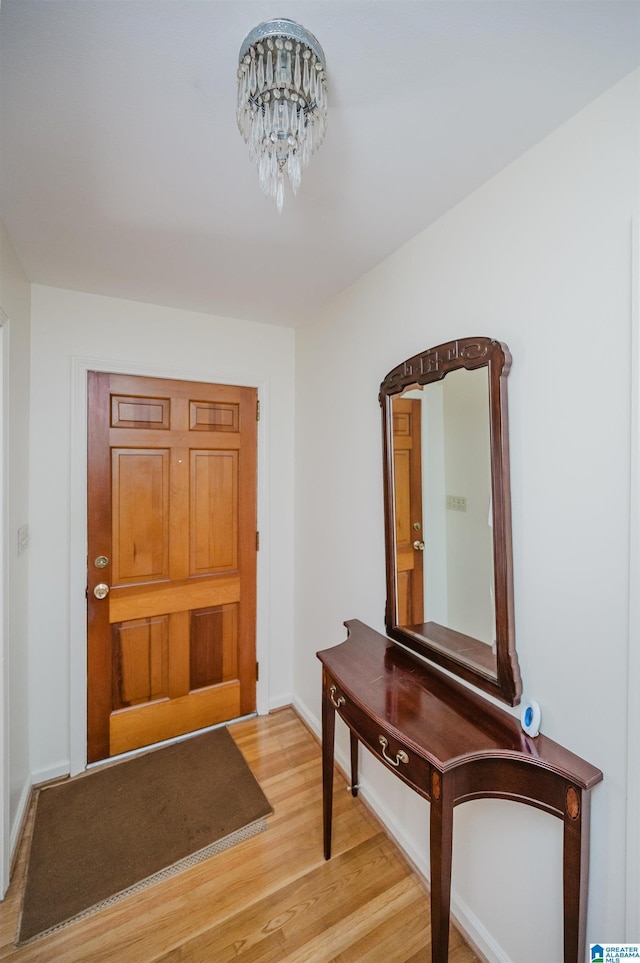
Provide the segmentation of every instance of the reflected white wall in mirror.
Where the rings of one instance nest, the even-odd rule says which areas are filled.
[[[415,543],[424,542],[423,575],[424,579],[422,619],[419,604],[414,607],[411,617],[413,624],[436,623],[493,646],[495,638],[495,619],[493,595],[493,536],[491,524],[491,474],[488,375],[486,367],[480,369],[450,371],[442,381],[424,386],[412,386],[392,400],[396,410],[399,398],[416,401],[420,409],[414,418],[420,421],[421,451],[420,466],[413,473],[414,484],[421,480],[422,519],[416,519],[422,528],[412,527],[420,536],[410,546],[416,552]],[[410,500],[397,489],[410,474],[399,471],[396,480],[396,501]]]

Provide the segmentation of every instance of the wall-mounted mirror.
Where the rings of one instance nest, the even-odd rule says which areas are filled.
[[[511,705],[519,703],[522,689],[514,639],[512,563],[507,410],[507,377],[512,357],[504,344],[485,337],[462,339],[435,347],[396,366],[382,382],[380,394],[383,415],[387,592],[386,627],[389,636]]]

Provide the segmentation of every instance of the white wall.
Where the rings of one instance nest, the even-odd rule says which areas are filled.
[[[385,594],[379,384],[392,366],[428,347],[460,336],[488,335],[506,342],[514,355],[509,385],[516,633],[526,695],[542,705],[544,733],[603,769],[606,780],[593,792],[591,874],[587,941],[638,939],[638,933],[625,932],[625,836],[630,458],[630,224],[638,209],[638,138],[639,76],[637,72],[604,95],[335,299],[296,338],[296,616],[295,689],[299,709],[319,728],[321,675],[315,652],[345,639],[342,620],[356,617],[382,631]],[[489,958],[517,963],[561,959],[561,823],[536,810],[513,803],[483,800],[456,809],[454,853],[455,910]],[[427,870],[428,807],[369,757],[363,760],[363,790],[422,869]],[[340,726],[340,750],[346,759],[345,727]]]
[[[2,707],[0,756],[3,763],[2,772],[8,771],[8,782],[0,796],[4,804],[2,831],[4,853],[0,880],[6,884],[8,851],[15,845],[30,786],[29,775],[27,664],[28,610],[28,551],[18,555],[18,529],[28,521],[27,491],[29,436],[30,291],[28,280],[15,254],[4,225],[0,221],[0,304],[5,322],[1,334],[3,344],[4,390],[3,404],[5,432],[3,457],[4,473],[1,486],[4,494],[3,539],[4,610],[3,621],[6,648],[0,677],[4,677],[0,700]]]
[[[492,646],[496,637],[493,601],[493,536],[489,518],[491,507],[491,482],[488,372],[486,368],[471,371],[461,370],[451,372],[443,382],[446,496],[462,495],[466,500],[465,512],[449,510],[444,502],[439,509],[446,517],[447,544],[446,556],[449,612],[445,625]]]
[[[30,693],[31,697],[30,736],[34,783],[66,771],[84,745],[84,707],[86,679],[82,668],[84,621],[84,544],[77,534],[85,528],[82,450],[84,391],[82,376],[90,358],[104,370],[125,370],[176,378],[257,385],[263,410],[259,430],[259,521],[261,528],[258,597],[258,655],[262,662],[269,655],[268,685],[258,689],[266,709],[292,701],[293,394],[294,335],[290,329],[223,318],[34,285],[32,292],[32,395],[30,515],[31,531]]]

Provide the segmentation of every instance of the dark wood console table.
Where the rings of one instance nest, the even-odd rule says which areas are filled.
[[[542,734],[534,738],[524,735],[518,720],[360,622],[345,622],[350,634],[346,642],[317,654],[323,666],[322,720],[323,750],[323,808],[325,859],[331,857],[331,837],[335,718],[336,710],[351,732],[352,795],[357,795],[358,743],[362,742],[390,770],[430,803],[430,840],[432,963],[446,963],[448,956],[453,815],[454,806],[473,799],[494,797],[530,804],[563,820],[564,963],[583,963],[585,951],[590,789],[603,779],[602,772]]]

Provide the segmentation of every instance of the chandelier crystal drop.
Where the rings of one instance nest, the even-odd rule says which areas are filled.
[[[284,172],[288,177],[295,195],[299,187],[303,170],[324,139],[327,120],[327,97],[324,53],[316,38],[299,24],[287,19],[266,21],[253,29],[244,40],[239,53],[237,119],[239,129],[249,148],[249,158],[257,163],[260,185],[264,193],[274,199],[280,213],[284,203]]]

